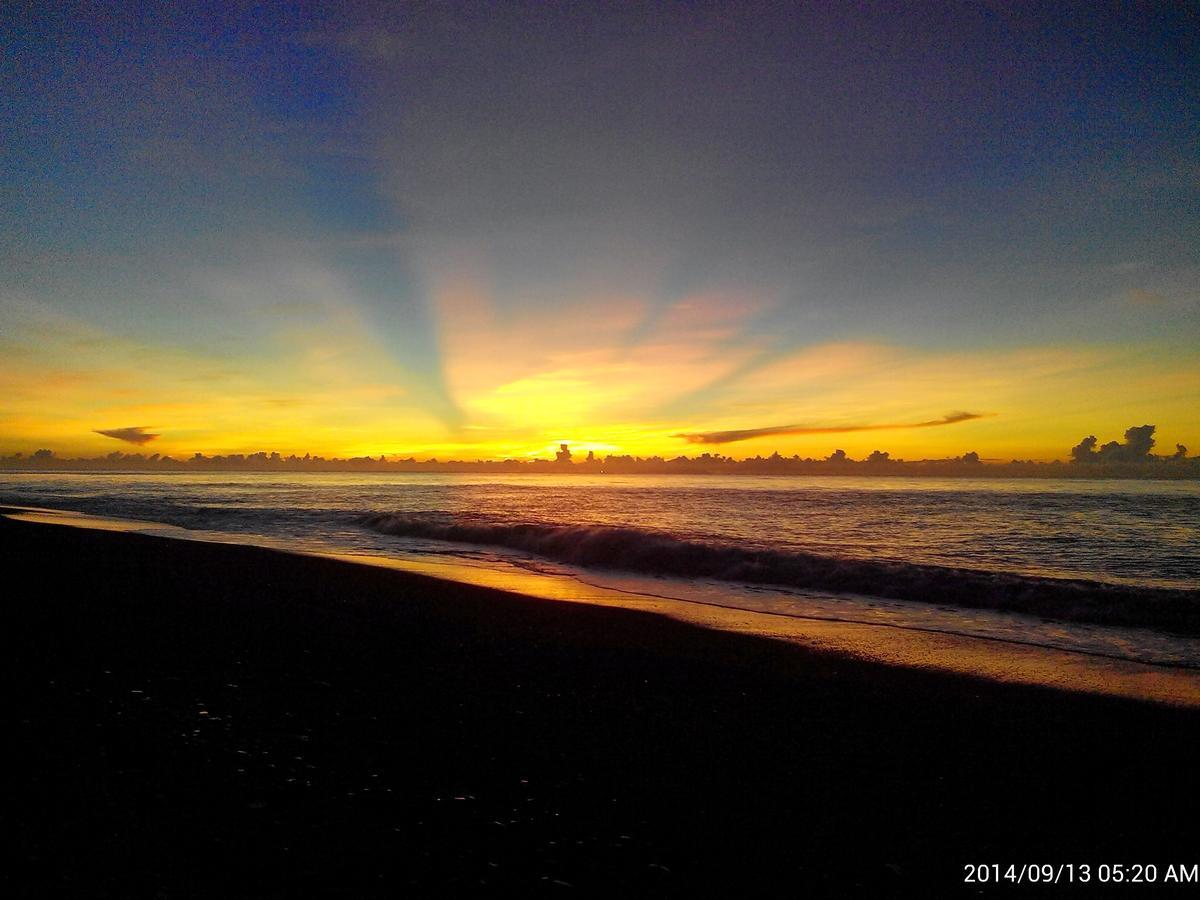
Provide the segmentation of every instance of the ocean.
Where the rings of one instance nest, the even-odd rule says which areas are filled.
[[[130,521],[132,530],[354,557],[468,582],[511,587],[540,596],[653,598],[809,620],[870,624],[1035,646],[1161,665],[1200,669],[1200,485],[1193,482],[792,477],[370,475],[330,474],[5,474],[0,479],[0,504],[75,512]]]

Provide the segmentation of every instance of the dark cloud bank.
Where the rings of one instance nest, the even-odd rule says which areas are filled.
[[[1089,464],[1110,463],[1133,463],[1146,462],[1155,458],[1150,454],[1156,442],[1153,436],[1156,426],[1152,425],[1143,425],[1126,429],[1124,443],[1111,441],[1096,449],[1098,441],[1094,434],[1084,438],[1070,450],[1072,462]],[[1180,460],[1187,458],[1187,448],[1181,444],[1176,444],[1175,453],[1169,458]]]
[[[887,451],[875,450],[863,460],[853,460],[841,448],[820,459],[774,454],[737,459],[708,451],[694,457],[638,457],[622,455],[575,457],[566,448],[554,459],[468,461],[404,458],[397,454],[344,459],[262,452],[208,456],[198,452],[189,458],[116,452],[94,458],[70,459],[59,457],[50,449],[41,449],[29,455],[0,456],[0,471],[131,471],[186,472],[223,471],[324,472],[436,472],[582,474],[858,475],[999,478],[1121,478],[1200,479],[1200,457],[1189,457],[1181,444],[1171,456],[1152,455],[1154,425],[1129,428],[1124,445],[1112,442],[1095,451],[1096,437],[1088,437],[1073,449],[1071,462],[1040,462],[1031,460],[985,461],[974,450],[952,458],[908,461],[892,457]],[[949,423],[951,415],[938,422],[905,427],[925,427]]]

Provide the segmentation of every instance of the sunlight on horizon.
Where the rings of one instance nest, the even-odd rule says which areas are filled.
[[[561,441],[605,453],[672,456],[709,451],[739,458],[774,452],[822,457],[839,447],[858,458],[878,448],[906,458],[955,456],[972,449],[985,457],[1059,459],[1085,433],[1118,436],[1131,421],[1146,416],[1146,396],[1154,394],[1153,418],[1165,440],[1197,444],[1193,399],[1200,388],[1196,353],[1165,360],[1149,348],[1075,344],[961,350],[908,347],[877,341],[831,341],[769,353],[738,328],[751,313],[712,294],[682,302],[649,319],[642,304],[624,297],[611,318],[599,314],[594,299],[533,316],[499,314],[476,296],[460,303],[456,295],[438,297],[439,324],[447,397],[462,421],[450,422],[428,398],[423,373],[409,370],[363,322],[350,297],[326,298],[329,313],[275,324],[271,314],[245,317],[255,343],[241,352],[166,340],[134,339],[26,303],[3,342],[10,357],[22,363],[0,372],[0,387],[7,397],[0,450],[29,452],[44,445],[62,453],[97,454],[131,446],[93,433],[97,429],[143,425],[162,436],[135,449],[166,454],[257,452],[490,459],[543,455]],[[982,418],[938,427],[805,435],[778,435],[700,446],[681,440],[680,434],[789,426],[834,429],[928,421],[964,408]],[[1101,397],[1094,388],[1098,372],[1111,381]]]

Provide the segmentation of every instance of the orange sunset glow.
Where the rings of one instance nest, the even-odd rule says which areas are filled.
[[[1182,198],[1195,194],[1195,165],[1170,62],[1150,99],[1113,74],[1079,82],[1065,75],[1082,41],[1060,36],[1015,67],[1002,55],[954,61],[889,21],[862,46],[836,14],[812,26],[819,53],[796,50],[786,28],[761,46],[752,14],[727,33],[718,14],[650,26],[629,46],[601,27],[586,51],[569,51],[570,13],[548,15],[536,54],[515,52],[521,30],[505,19],[461,33],[435,16],[413,15],[410,47],[369,14],[338,23],[317,15],[274,24],[249,42],[191,54],[119,15],[62,27],[64,70],[30,32],[13,32],[29,92],[14,98],[10,188],[0,260],[0,456],[49,448],[63,458],[132,450],[176,456],[259,452],[481,460],[544,456],[561,441],[584,451],[670,457],[697,452],[684,435],[749,433],[711,448],[732,457],[889,453],[894,457],[1059,460],[1085,435],[1115,440],[1132,424],[1155,423],[1161,447],[1200,446],[1197,226]],[[180,12],[162,23],[169,34],[190,35],[198,25]],[[100,434],[134,428],[158,437],[138,442]],[[958,414],[972,414],[938,427],[898,428]],[[956,22],[950,33],[1008,25]],[[1112,49],[1116,61],[1150,49]]]
[[[46,446],[71,454],[94,455],[115,448],[97,429],[135,423],[160,436],[141,448],[165,454],[256,452],[488,459],[548,456],[561,440],[582,452],[673,456],[697,450],[678,435],[787,425],[829,433],[772,434],[704,447],[738,457],[772,453],[825,456],[836,446],[857,457],[878,448],[906,458],[952,456],[973,448],[988,457],[1058,459],[1079,436],[1093,431],[1118,436],[1131,420],[1151,409],[1160,433],[1185,443],[1200,443],[1193,414],[1200,391],[1198,357],[1129,345],[1069,344],[954,350],[905,346],[879,338],[824,342],[780,352],[755,332],[752,322],[772,305],[718,292],[692,297],[660,310],[638,297],[593,298],[538,313],[500,312],[483,284],[452,282],[432,293],[443,388],[434,393],[427,373],[410,370],[371,329],[351,296],[328,294],[329,276],[299,267],[288,275],[295,309],[269,304],[238,312],[259,336],[251,343],[231,338],[227,349],[140,340],[30,302],[9,303],[5,355],[17,362],[0,373],[6,451]],[[934,420],[961,408],[980,417],[937,427],[893,427]]]

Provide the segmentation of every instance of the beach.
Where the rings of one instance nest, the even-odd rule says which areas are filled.
[[[668,893],[722,887],[756,893],[775,883],[823,894],[943,893],[962,888],[967,864],[1193,865],[1200,832],[1192,807],[1200,782],[1193,758],[1200,741],[1200,711],[1176,706],[1066,692],[872,662],[759,637],[710,630],[638,611],[533,598],[381,568],[261,549],[0,519],[6,583],[5,623],[15,761],[8,813],[19,863],[2,876],[14,896],[268,896],[315,892],[358,896],[494,889]]]

